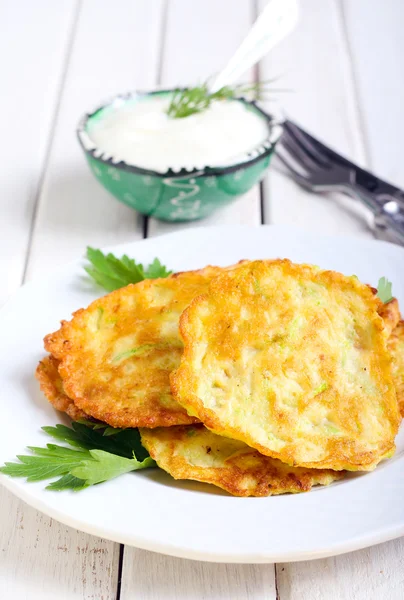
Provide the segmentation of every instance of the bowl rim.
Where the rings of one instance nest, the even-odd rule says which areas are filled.
[[[258,146],[246,154],[247,159],[242,161],[224,166],[211,167],[207,165],[202,168],[194,167],[190,168],[182,167],[178,169],[169,168],[164,172],[137,166],[122,160],[117,160],[109,153],[102,151],[91,139],[86,130],[88,121],[98,112],[120,101],[126,102],[135,98],[165,94],[186,89],[181,87],[165,89],[157,89],[149,91],[140,91],[136,90],[117,94],[103,102],[94,109],[86,113],[81,117],[76,130],[78,140],[84,152],[95,160],[108,166],[146,176],[152,176],[160,178],[178,178],[191,177],[196,178],[206,176],[218,176],[223,175],[247,168],[271,154],[282,133],[282,123],[273,116],[265,111],[253,100],[249,100],[242,96],[236,97],[231,101],[237,101],[254,107],[264,118],[269,126],[269,132],[267,138]]]

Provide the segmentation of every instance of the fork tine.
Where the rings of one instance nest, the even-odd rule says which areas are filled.
[[[287,168],[287,173],[299,184],[304,187],[309,188],[311,187],[309,178],[303,175],[297,171],[288,158],[277,150],[276,155],[277,159]]]
[[[323,167],[330,167],[330,162],[328,157],[327,148],[324,146],[317,140],[290,120],[286,120],[283,125],[284,129],[299,145],[305,152],[309,153],[318,164]]]
[[[319,163],[312,158],[311,154],[304,150],[300,144],[285,130],[282,135],[280,140],[280,144],[291,157],[309,171],[316,171],[319,169]],[[321,164],[320,168],[322,168]]]

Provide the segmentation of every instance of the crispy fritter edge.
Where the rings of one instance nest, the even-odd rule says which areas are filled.
[[[297,493],[309,491],[316,485],[328,485],[333,481],[342,479],[347,473],[343,471],[312,469],[300,468],[296,469],[296,473],[285,473],[284,479],[278,476],[277,485],[270,486],[270,473],[263,466],[252,471],[244,471],[236,464],[231,464],[231,458],[227,467],[198,467],[187,462],[184,457],[175,454],[175,448],[178,443],[178,437],[167,443],[171,451],[169,464],[157,449],[158,440],[154,436],[158,435],[158,430],[140,429],[142,443],[148,451],[150,455],[164,471],[168,472],[176,480],[193,480],[214,485],[226,491],[234,496],[245,497],[264,497],[286,493]],[[282,461],[263,456],[257,451],[246,446],[246,454],[257,454],[263,461],[274,462],[274,467]],[[242,486],[243,478],[250,475],[255,478],[256,484],[252,492]],[[186,434],[186,430],[194,427],[203,428],[202,424],[191,426],[180,426],[172,428],[179,435]]]
[[[56,409],[67,414],[72,420],[76,421],[83,418],[87,419],[88,415],[76,406],[73,400],[66,395],[63,390],[63,385],[58,370],[58,361],[53,355],[48,355],[39,362],[36,370],[35,375],[40,385],[41,390],[52,405]],[[57,383],[59,380],[61,389],[58,388]]]

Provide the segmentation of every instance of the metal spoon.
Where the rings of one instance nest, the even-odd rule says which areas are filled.
[[[253,25],[250,31],[226,66],[216,77],[209,87],[212,93],[222,88],[235,82],[239,76],[255,64],[273,48],[277,44],[290,34],[295,27],[298,19],[298,7],[297,0],[271,0]]]

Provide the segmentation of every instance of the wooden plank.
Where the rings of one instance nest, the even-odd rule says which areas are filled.
[[[28,0],[15,3],[2,0],[0,4],[1,35],[0,40],[0,67],[2,90],[0,97],[0,128],[2,139],[0,150],[0,208],[1,212],[0,229],[0,270],[2,281],[0,292],[0,306],[20,284],[23,274],[32,218],[48,144],[49,136],[54,116],[54,109],[61,83],[62,73],[75,16],[76,0],[64,0],[57,3],[41,0],[33,3]]]
[[[119,203],[97,182],[88,167],[75,136],[75,130],[79,119],[85,111],[90,110],[112,95],[135,88],[148,88],[154,86],[159,52],[159,35],[162,2],[121,0],[118,9],[109,3],[87,0],[83,4],[74,45],[66,74],[66,82],[60,105],[52,146],[40,198],[28,271],[28,277],[45,272],[51,267],[81,256],[87,245],[100,246],[142,238],[142,219],[131,209]]]
[[[268,109],[284,110],[286,114],[339,151],[361,163],[366,159],[358,119],[351,68],[338,3],[334,0],[306,0],[300,11],[300,19],[297,29],[281,44],[270,53],[260,66],[260,73],[263,81],[279,75],[276,86],[291,89],[290,93],[279,94],[275,97],[276,103],[268,104]],[[336,233],[369,236],[368,224],[369,212],[351,199],[309,194],[271,168],[265,183],[264,217],[266,223],[291,224],[310,230],[326,234]],[[260,6],[264,5],[266,0],[260,0]]]
[[[372,548],[328,559],[277,565],[277,571],[279,595],[280,600],[375,600],[384,598],[390,600],[401,600],[403,596],[404,578],[404,539],[402,538]]]
[[[241,0],[235,2],[228,0],[195,0],[191,3],[187,0],[171,0],[167,16],[164,53],[161,68],[161,79],[160,83],[162,87],[174,87],[180,85],[190,85],[204,80],[222,69],[246,34],[255,17],[253,0]],[[181,228],[232,223],[257,224],[261,223],[260,195],[258,186],[235,202],[201,221],[177,224],[160,222],[150,218],[148,232],[149,236],[174,231]],[[251,79],[252,73],[243,77],[244,81]]]
[[[239,565],[207,563],[180,559],[143,551],[133,550],[125,547],[125,577],[122,583],[121,600],[188,600],[276,600],[276,595],[272,565]]]
[[[240,599],[275,600],[276,594],[273,566],[211,564],[177,559],[139,550],[125,546],[122,577],[121,600],[131,600],[139,598],[147,600],[166,598],[164,600],[208,598],[212,600],[235,598]],[[200,81],[221,69],[245,35],[254,17],[253,3],[245,0],[235,3],[230,0],[218,2],[214,0],[195,0],[191,3],[186,0],[171,0],[168,11],[160,82],[163,88]],[[241,199],[205,220],[187,224],[169,224],[150,219],[148,232],[151,236],[188,227],[225,223],[260,224],[260,196],[258,187]]]
[[[0,525],[0,547],[1,551],[0,570],[0,598],[16,600],[54,600],[59,597],[65,600],[91,599],[96,600],[115,600],[117,585],[117,570],[119,558],[119,545],[76,531],[57,522],[27,506],[7,492],[1,499],[1,512],[8,520]]]
[[[361,111],[363,99],[357,97],[354,75],[363,80],[363,71],[352,70],[342,15],[335,2],[306,0],[298,29],[285,44],[276,49],[264,62],[261,68],[261,77],[266,78],[283,71],[285,75],[281,80],[282,86],[294,88],[294,93],[281,98],[287,114],[340,151],[361,163],[367,164],[367,150],[365,142],[370,137],[361,128]],[[279,600],[334,600],[361,600],[384,597],[395,600],[402,596],[402,572],[403,540],[398,540],[361,551],[327,559],[307,562],[278,564],[276,568]],[[272,171],[265,185],[265,222],[290,223],[323,233],[370,235],[366,228],[366,211],[354,206],[350,200],[317,196],[306,193],[284,177]],[[368,28],[370,8],[366,2],[345,2],[345,9],[351,16],[351,26]],[[369,38],[363,45],[362,61],[357,46],[352,54],[357,65],[368,60],[364,53],[375,40]],[[387,6],[379,7],[380,17]],[[398,119],[397,111],[390,117]],[[374,22],[380,22],[373,15]]]
[[[361,108],[361,122],[368,149],[369,165],[381,176],[404,188],[404,172],[402,166],[402,141],[404,137],[404,122],[402,118],[402,110],[404,103],[404,81],[402,75],[402,69],[404,50],[404,39],[402,31],[402,25],[404,18],[404,3],[400,0],[356,0],[352,2],[344,0],[343,5],[350,52],[352,59],[358,96]]]
[[[0,150],[2,168],[0,174],[1,198],[0,271],[2,275],[1,301],[21,284],[35,201],[45,160],[65,64],[75,21],[77,5],[75,1],[52,2],[41,0],[34,4],[27,1],[18,3],[2,2],[0,6],[0,20],[2,24],[2,34],[0,38],[0,68],[4,93],[0,95],[1,133],[6,142]],[[118,546],[64,527],[32,509],[1,487],[0,492],[0,597],[16,600],[48,600],[60,597],[61,589],[66,600],[81,598],[115,599],[116,584],[116,570],[111,567],[118,564]]]
[[[155,1],[152,7],[144,0],[134,3],[130,0],[120,0],[120,11],[108,3],[86,0],[81,7],[70,60],[65,64],[63,93],[57,107],[56,127],[39,201],[28,268],[29,276],[44,273],[53,266],[81,255],[87,244],[101,245],[142,237],[142,230],[135,214],[119,204],[100,188],[89,171],[75,139],[75,127],[80,115],[107,96],[136,86],[145,87],[154,85],[156,74],[161,10],[161,2]],[[0,597],[35,600],[59,597],[62,589],[63,599],[116,599],[119,556],[119,545],[77,532],[36,513],[11,496],[6,490],[1,490],[2,516],[0,546],[2,553],[0,572]],[[57,8],[50,1],[42,3],[50,14],[39,14],[37,26],[32,35],[39,38],[52,28],[51,16],[59,14],[63,18],[61,3]],[[37,129],[31,132],[30,146],[34,151],[40,135]],[[54,44],[44,42],[43,47],[51,56]],[[43,95],[46,79],[39,81],[38,92]],[[27,165],[36,164],[27,153]],[[18,22],[13,26],[12,35],[20,28]],[[20,197],[25,199],[28,188],[24,188]],[[40,95],[35,110],[39,115]],[[51,75],[58,81],[58,71]],[[10,240],[14,233],[10,223]],[[55,38],[63,33],[55,30]]]

